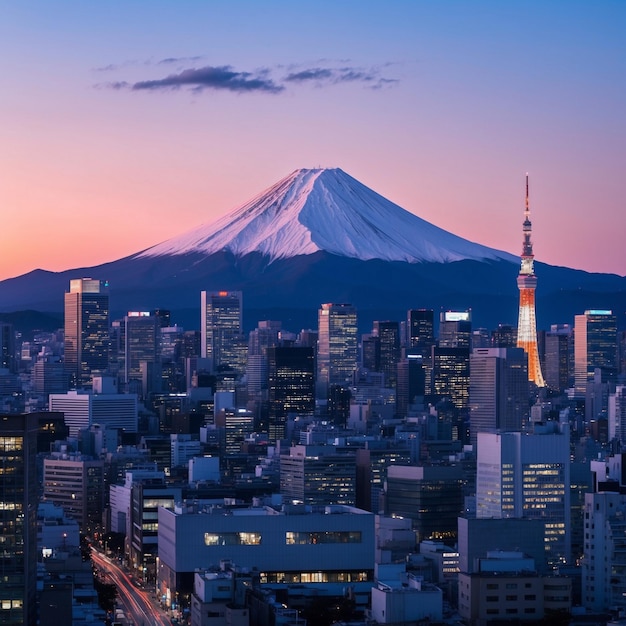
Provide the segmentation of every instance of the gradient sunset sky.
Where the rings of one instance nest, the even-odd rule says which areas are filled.
[[[623,187],[626,171],[626,1],[422,1],[249,1],[51,2],[0,2],[1,89],[0,106],[0,280],[40,268],[56,271],[91,266],[129,255],[204,223],[214,221],[296,169],[303,167],[338,167],[402,207],[455,234],[518,255],[521,251],[525,174],[529,171],[534,250],[538,261],[593,271],[626,274],[626,195]]]

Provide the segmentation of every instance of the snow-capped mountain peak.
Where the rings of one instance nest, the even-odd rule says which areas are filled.
[[[137,257],[171,256],[192,253],[212,254],[227,249],[238,257],[257,251],[272,260],[312,254],[321,250],[337,255],[365,260],[374,259],[411,262],[448,262],[466,259],[482,260],[493,259],[515,260],[514,256],[466,240],[431,224],[388,200],[339,169],[298,169],[252,199],[216,221],[202,226],[143,251]]]

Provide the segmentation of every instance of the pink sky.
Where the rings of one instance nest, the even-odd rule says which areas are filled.
[[[4,46],[0,155],[0,280],[40,268],[56,271],[94,265],[126,256],[223,215],[295,169],[321,166],[338,167],[404,208],[449,231],[482,244],[520,254],[525,172],[530,172],[533,237],[537,261],[589,270],[626,274],[622,180],[624,167],[626,46],[619,26],[626,18],[626,5],[620,2],[570,3],[566,13],[554,3],[427,2],[297,3],[278,2],[269,4],[245,3],[156,3],[143,7],[114,1],[103,5],[4,3],[0,8],[0,37]]]

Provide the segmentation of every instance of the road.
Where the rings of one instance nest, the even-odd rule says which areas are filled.
[[[143,590],[136,587],[134,582],[118,564],[96,550],[92,548],[91,554],[93,563],[100,570],[106,573],[109,580],[116,585],[118,593],[118,602],[122,605],[127,617],[136,626],[172,626],[169,618],[152,600],[149,594]]]

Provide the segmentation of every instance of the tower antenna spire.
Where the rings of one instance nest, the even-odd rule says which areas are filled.
[[[527,213],[529,210],[529,175],[527,171],[526,174],[526,188],[525,203],[525,207]]]

